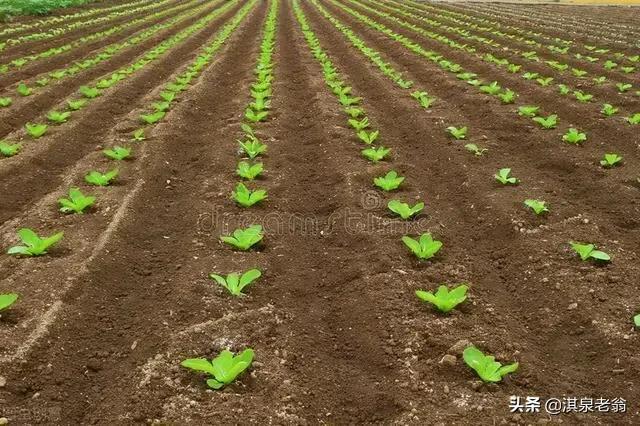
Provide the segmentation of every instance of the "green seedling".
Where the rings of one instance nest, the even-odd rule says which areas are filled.
[[[635,327],[640,329],[640,314],[638,314],[633,317]]]
[[[593,78],[593,80],[596,85],[600,85],[604,84],[607,80],[608,79],[604,76],[601,76]]]
[[[522,67],[521,65],[511,64],[510,63],[507,67],[507,71],[510,73],[514,74],[520,72],[520,71]]]
[[[40,238],[33,230],[26,228],[18,230],[18,234],[24,246],[15,246],[10,248],[7,253],[10,255],[34,256],[38,256],[46,254],[49,247],[53,246],[63,238],[63,232],[57,233],[52,236],[45,238]]]
[[[611,153],[605,153],[603,158],[600,162],[601,166],[602,166],[606,168],[611,168],[619,164],[623,159],[623,157],[618,155],[619,154]]]
[[[243,251],[248,251],[253,246],[263,239],[262,226],[258,225],[252,225],[245,229],[237,229],[234,231],[232,236],[222,236],[221,241]]]
[[[249,180],[253,180],[261,174],[263,170],[263,164],[261,163],[251,164],[245,161],[240,161],[238,165],[236,172],[239,176],[245,179]]]
[[[156,111],[156,112],[149,114],[141,114],[140,117],[141,121],[146,124],[152,125],[158,122],[163,119],[167,112],[163,111]]]
[[[525,72],[522,76],[524,79],[529,80],[534,80],[538,78],[539,76],[539,74],[534,72]]]
[[[83,99],[78,99],[80,100],[70,100],[66,102],[70,110],[75,111],[82,109],[85,106],[87,101]]]
[[[145,130],[141,128],[142,129],[137,129],[137,130],[133,132],[132,137],[133,140],[139,142],[144,141],[146,138],[145,134]]]
[[[118,161],[123,161],[131,156],[131,148],[126,148],[119,146],[115,146],[114,148],[108,149],[103,150],[103,154],[108,158]]]
[[[9,97],[0,97],[0,107],[4,108],[9,107],[12,103],[12,99]]]
[[[396,172],[392,170],[382,177],[378,177],[374,178],[374,184],[385,191],[389,192],[398,188],[405,179],[404,177],[400,177]]]
[[[361,151],[361,154],[369,160],[373,162],[378,162],[382,160],[391,152],[391,148],[385,148],[381,146],[377,148],[368,148]]]
[[[79,90],[79,93],[83,95],[85,98],[92,99],[96,98],[96,97],[100,96],[100,92],[97,88],[93,88],[86,86],[81,86]]]
[[[357,134],[358,138],[366,144],[370,145],[374,143],[378,138],[379,134],[379,131],[377,130],[369,132],[365,130],[361,130],[357,132]]]
[[[596,250],[596,246],[593,244],[583,244],[574,242],[570,242],[572,249],[580,256],[581,260],[586,261],[592,258],[599,261],[608,261],[611,259],[609,255],[602,251]]]
[[[618,83],[616,84],[616,88],[617,88],[619,93],[624,93],[631,89],[633,87],[632,84]]]
[[[210,361],[204,358],[196,359],[189,359],[182,361],[181,366],[193,370],[206,373],[211,377],[205,381],[209,387],[216,390],[230,384],[243,372],[251,365],[254,355],[253,349],[246,349],[236,357],[228,350],[224,350],[215,358]]]
[[[573,75],[579,78],[586,76],[588,73],[587,71],[579,69],[573,68],[572,67],[571,71]]]
[[[171,102],[175,99],[176,95],[174,92],[164,91],[166,92],[161,92],[159,96],[165,101],[167,102]]]
[[[243,183],[239,183],[236,187],[232,194],[233,199],[242,207],[250,207],[257,203],[266,199],[267,197],[267,192],[261,189],[252,191],[247,188]]]
[[[402,202],[398,200],[391,200],[388,204],[388,208],[394,213],[398,215],[403,219],[406,220],[416,215],[424,209],[424,203],[422,202],[417,203],[416,205],[412,207],[408,204]]]
[[[266,120],[266,119],[268,115],[268,111],[259,111],[257,112],[250,108],[245,109],[245,118],[246,118],[252,122],[255,123]]]
[[[544,87],[546,87],[550,85],[553,81],[555,79],[551,77],[547,77],[545,78],[540,78],[536,79],[536,82],[540,85]]]
[[[538,200],[534,199],[528,199],[524,201],[525,205],[534,211],[536,215],[540,215],[549,211],[549,210],[545,201]]]
[[[580,91],[575,91],[574,93],[574,97],[580,102],[585,103],[589,102],[593,99],[593,95],[589,94],[586,94]]]
[[[42,87],[46,86],[49,82],[50,80],[47,78],[41,78],[36,81],[36,82],[38,86]]]
[[[498,95],[501,89],[501,86],[495,81],[488,85],[484,85],[480,86],[480,91],[486,93],[490,95]]]
[[[504,92],[496,95],[501,101],[501,102],[505,104],[509,104],[514,103],[517,96],[517,94],[513,91],[508,89]]]
[[[485,382],[490,382],[495,383],[499,382],[507,375],[518,370],[519,365],[518,362],[504,366],[500,363],[495,361],[495,357],[491,356],[485,355],[478,349],[474,346],[468,346],[463,352],[463,358],[466,364],[475,371],[480,378]]]
[[[77,188],[71,188],[69,191],[69,199],[62,198],[57,201],[61,206],[60,211],[64,213],[70,213],[83,214],[85,210],[91,206],[95,203],[95,197],[91,196],[86,196]]]
[[[17,154],[18,154],[22,147],[22,145],[20,144],[9,144],[3,141],[0,141],[0,154],[5,157],[11,157]]]
[[[25,128],[28,134],[35,139],[42,137],[46,132],[48,128],[48,126],[44,124],[40,124],[26,123]]]
[[[52,111],[47,114],[48,121],[49,120],[57,124],[65,123],[71,115],[71,112],[64,112]]]
[[[580,144],[588,139],[586,133],[580,132],[576,129],[575,128],[571,128],[563,135],[562,139],[566,142],[572,144]]]
[[[533,117],[532,120],[540,125],[542,128],[547,129],[553,129],[557,126],[558,122],[558,117],[556,114],[552,114],[547,117]]]
[[[460,128],[458,128],[454,126],[451,126],[446,128],[449,134],[453,136],[456,140],[462,140],[466,138],[468,130],[467,126],[464,126]]]
[[[610,104],[606,103],[605,103],[601,109],[601,113],[606,116],[609,117],[617,113],[619,109]]]
[[[640,113],[636,113],[628,117],[626,117],[626,121],[630,124],[634,124],[635,125],[640,124]]]
[[[365,129],[369,126],[369,121],[367,117],[365,117],[360,120],[354,119],[349,119],[348,122],[355,130],[355,131],[359,133]]]
[[[32,89],[28,87],[25,83],[22,82],[18,84],[17,88],[17,92],[19,95],[24,97],[29,96],[32,94]]]
[[[345,108],[345,111],[349,116],[350,117],[354,119],[359,117],[363,115],[364,113],[365,112],[361,109],[356,107],[349,107]]]
[[[558,87],[560,94],[564,95],[568,95],[570,92],[571,91],[569,87],[563,84],[559,84]]]
[[[10,293],[6,294],[0,294],[0,312],[10,307],[17,301],[19,297],[18,294],[13,293]]]
[[[510,168],[502,168],[494,176],[497,181],[504,185],[515,185],[519,183],[519,179],[510,176],[511,170]]]
[[[518,115],[531,118],[536,117],[536,116],[540,109],[540,107],[538,106],[534,106],[528,105],[526,106],[520,106],[518,109]]]
[[[90,184],[97,186],[107,186],[111,184],[114,179],[119,175],[119,171],[116,169],[110,171],[105,174],[103,174],[97,171],[92,171],[88,173],[85,177],[85,181]]]
[[[618,66],[618,64],[610,60],[607,60],[603,65],[604,68],[608,70],[612,70],[614,68]]]
[[[435,293],[418,290],[415,293],[418,298],[427,303],[431,303],[433,305],[440,311],[444,313],[448,313],[458,305],[466,300],[466,294],[468,289],[468,285],[461,284],[451,290],[450,291],[446,285],[441,285]]]
[[[464,147],[470,152],[477,156],[481,156],[488,152],[488,149],[479,147],[475,144],[466,144]]]
[[[224,277],[223,276],[211,273],[209,278],[214,280],[223,287],[227,289],[234,297],[243,296],[242,290],[261,276],[261,272],[257,269],[251,269],[241,275],[237,273],[231,273]]]
[[[442,247],[442,242],[437,240],[433,240],[431,233],[426,233],[421,235],[419,239],[416,240],[408,236],[403,236],[402,241],[418,259],[423,260],[429,259],[435,256]]]
[[[156,102],[152,103],[153,108],[157,111],[155,112],[165,112],[169,110],[171,105],[170,104],[169,102],[164,101],[162,102]]]
[[[262,143],[252,134],[250,134],[247,141],[238,141],[240,146],[240,151],[246,154],[250,159],[254,159],[256,157],[265,153],[267,149],[267,145]]]
[[[340,102],[342,106],[347,107],[353,106],[358,104],[361,100],[361,98],[357,97],[352,97],[347,94],[343,93],[342,92],[339,96],[339,102]]]

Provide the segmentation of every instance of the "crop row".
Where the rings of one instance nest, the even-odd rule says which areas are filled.
[[[75,22],[59,28],[55,28],[45,31],[7,39],[0,45],[3,48],[16,46],[27,42],[38,41],[42,41],[61,36],[72,31],[95,25],[106,24],[114,20],[144,13],[166,5],[174,0],[162,0],[159,2],[149,4],[128,10],[113,12],[108,15],[94,18],[85,21]]]
[[[260,188],[249,189],[244,183],[256,181],[264,171],[263,162],[258,162],[257,158],[266,154],[267,147],[256,134],[253,127],[266,120],[269,114],[273,79],[273,55],[275,47],[275,37],[279,6],[279,0],[271,0],[265,21],[258,59],[254,70],[255,80],[250,88],[251,101],[245,109],[244,117],[247,122],[241,125],[243,132],[238,151],[245,159],[239,161],[235,172],[244,182],[240,182],[232,192],[232,198],[240,208],[249,208],[267,199],[267,190]],[[206,384],[212,389],[220,389],[232,382],[251,365],[254,354],[253,348],[245,348],[240,354],[235,355],[227,349],[211,360],[204,358],[191,358],[180,362],[183,367],[209,375]],[[261,276],[262,272],[255,267],[242,272],[232,272],[225,275],[211,273],[208,277],[224,288],[234,297],[244,296],[243,290]],[[263,226],[255,224],[243,229],[237,229],[230,235],[220,237],[221,241],[239,251],[248,251],[264,239]]]
[[[69,100],[60,107],[66,107],[67,111],[63,112],[54,110],[48,113],[46,117],[49,121],[58,124],[63,124],[72,118],[72,112],[82,109],[87,103],[101,95],[103,91],[111,88],[134,75],[144,68],[166,54],[172,49],[203,29],[211,22],[235,6],[239,0],[233,0],[218,8],[185,29],[158,44],[143,55],[135,62],[114,72],[108,77],[98,80],[95,86],[82,86],[79,90],[80,98]],[[35,139],[42,137],[47,132],[49,125],[42,123],[26,123],[25,130],[28,135]],[[19,85],[18,90],[22,90]]]
[[[208,2],[196,8],[190,9],[164,22],[159,23],[141,31],[121,42],[114,43],[106,46],[91,56],[77,61],[73,64],[48,72],[44,75],[34,77],[34,82],[24,81],[17,84],[14,89],[20,97],[28,97],[35,93],[40,88],[48,86],[54,82],[60,82],[66,78],[76,76],[110,59],[122,51],[139,44],[165,29],[169,29],[188,19],[200,13],[211,5]],[[5,97],[0,98],[0,107],[9,107],[13,103],[9,93],[5,93]],[[161,12],[158,15],[170,14],[176,10]],[[185,6],[180,6],[174,9],[181,9]],[[190,6],[195,3],[188,3],[186,7]]]
[[[190,2],[185,5],[180,5],[165,11],[160,11],[144,17],[135,19],[99,32],[88,35],[57,47],[52,47],[43,51],[14,59],[6,63],[0,65],[0,74],[8,73],[12,68],[19,69],[26,65],[41,59],[54,57],[63,54],[90,42],[99,41],[118,33],[125,31],[129,28],[144,24],[188,7],[194,4]]]
[[[181,92],[187,90],[193,79],[200,75],[206,67],[212,63],[214,57],[255,6],[258,0],[251,0],[244,5],[216,34],[211,42],[200,49],[195,58],[186,68],[184,72],[175,77],[173,81],[166,84],[161,92],[161,99],[171,97],[171,102],[177,99]],[[64,238],[64,234],[59,232],[47,237],[41,237],[34,231],[28,228],[23,228],[17,231],[22,244],[14,246],[8,249],[8,254],[24,258],[46,255],[48,251]],[[97,197],[93,195],[86,195],[79,187],[71,187],[68,192],[68,196],[58,199],[59,211],[64,214],[75,214],[80,215],[88,212],[97,205]],[[92,170],[83,176],[85,183],[92,186],[107,187],[114,183],[119,177],[120,171],[117,167],[105,172]],[[108,160],[121,166],[134,158],[132,147],[115,146],[104,150],[102,154]],[[8,308],[18,300],[18,294],[12,293],[0,294],[0,311]],[[146,139],[145,131],[150,127],[146,127],[135,131],[132,137],[132,142],[140,142]],[[227,9],[233,5],[225,5],[222,9]]]
[[[571,75],[576,78],[583,79],[589,77],[589,72],[583,69],[570,66],[568,63],[562,63],[551,58],[545,60],[545,53],[537,50],[532,50],[532,45],[528,43],[526,51],[504,45],[492,39],[472,34],[466,27],[473,27],[473,25],[461,23],[462,27],[450,26],[429,18],[406,11],[410,6],[402,4],[402,8],[388,6],[379,2],[370,0],[371,3],[392,11],[403,16],[422,21],[455,34],[459,37],[489,46],[495,52],[507,52],[521,59],[547,66],[552,72],[562,74],[571,70]],[[618,67],[618,63],[608,60],[602,66],[603,70],[609,71],[618,69],[625,74],[631,74],[636,72],[636,66],[622,66]],[[620,94],[631,92],[633,86],[628,79],[622,80],[611,79]],[[552,45],[546,47],[555,54],[566,55],[569,47],[560,48]],[[580,55],[580,58],[591,64],[598,61],[598,57],[584,56]],[[602,84],[607,80],[607,76],[596,76],[591,79],[597,84]],[[536,77],[544,80],[544,85],[549,85],[554,78]],[[511,66],[516,67],[521,71],[522,66],[516,63]],[[501,34],[496,30],[492,30],[491,35]]]
[[[44,26],[61,24],[67,21],[85,18],[99,14],[117,11],[122,9],[126,9],[130,7],[135,7],[149,2],[151,0],[138,0],[120,4],[107,8],[93,8],[71,14],[69,14],[44,18],[26,23],[20,23],[13,25],[7,25],[5,29],[0,30],[0,37],[24,31],[30,31]]]

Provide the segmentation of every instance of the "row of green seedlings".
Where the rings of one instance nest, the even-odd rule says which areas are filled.
[[[95,87],[81,86],[79,90],[82,98],[67,100],[67,111],[54,110],[48,113],[46,117],[53,124],[60,125],[71,119],[72,112],[80,110],[85,107],[87,103],[102,95],[102,90],[110,88],[129,77],[165,54],[171,49],[184,41],[193,34],[234,6],[238,0],[234,0],[212,12],[191,26],[161,43],[152,49],[136,62],[113,73],[110,77],[98,81]],[[38,139],[44,136],[49,129],[49,125],[44,123],[25,123],[25,132],[34,139]],[[22,144],[0,141],[0,152],[3,156],[8,157],[18,154],[22,148]],[[150,117],[147,123],[152,125],[164,116],[165,111],[157,110]]]
[[[113,12],[108,15],[94,18],[84,21],[74,22],[64,27],[51,29],[46,31],[25,35],[14,38],[10,38],[2,42],[4,47],[11,47],[19,45],[26,42],[38,41],[42,41],[61,36],[71,31],[74,31],[86,27],[101,24],[105,24],[117,19],[133,16],[162,7],[174,0],[163,0],[129,10]],[[140,18],[125,24],[115,27],[126,28],[136,24],[136,20],[139,24]],[[97,39],[103,38],[100,35]],[[97,38],[92,38],[89,40],[94,40]],[[95,34],[101,34],[100,32]]]
[[[478,79],[477,74],[466,71],[460,65],[446,59],[441,55],[425,49],[420,45],[380,23],[334,1],[332,2],[349,14],[373,29],[379,31],[414,53],[435,63],[442,69],[450,73],[455,74],[457,78],[476,88],[482,93],[495,97],[505,104],[514,104],[518,96],[513,90],[502,88],[497,81],[487,84]],[[543,128],[553,129],[558,125],[558,117],[555,113],[545,117],[536,117],[538,109],[534,109],[532,119]],[[569,129],[563,137],[565,141],[571,143],[582,142],[582,133],[576,129]],[[640,112],[627,118],[627,122],[634,124],[640,123]],[[427,105],[429,97],[426,93],[417,91],[413,94],[415,98],[425,100]],[[519,108],[517,112],[522,116]],[[529,109],[532,106],[524,106]],[[577,136],[578,140],[573,141]]]
[[[409,2],[413,5],[440,12],[444,14],[474,21],[486,25],[493,29],[496,28],[505,28],[523,37],[526,44],[531,45],[542,44],[536,41],[538,39],[546,40],[549,42],[556,43],[556,48],[551,50],[561,49],[563,51],[568,47],[575,50],[581,48],[572,40],[544,35],[540,32],[528,30],[501,22],[495,21],[464,13],[455,12],[448,9],[440,8],[436,9],[431,6],[421,4],[414,2]],[[593,45],[584,45],[580,52],[576,52],[575,55],[589,55],[594,56],[601,55],[605,55],[611,52],[611,49]],[[621,52],[613,52],[609,59],[614,59],[619,61],[626,60],[634,64],[640,62],[640,55],[626,55]],[[605,58],[599,57],[600,61]],[[506,35],[510,34],[502,33]]]
[[[240,208],[249,208],[267,199],[267,191],[261,188],[250,190],[244,183],[255,181],[264,172],[263,163],[255,160],[266,153],[268,147],[255,134],[253,127],[268,118],[270,110],[270,100],[272,96],[273,68],[273,55],[275,48],[275,38],[279,4],[279,0],[272,0],[265,21],[260,51],[254,72],[255,80],[251,86],[250,93],[252,100],[244,111],[244,117],[248,123],[242,123],[243,137],[238,141],[240,155],[247,158],[239,161],[235,173],[245,182],[240,182],[232,192],[232,198]],[[254,356],[254,349],[246,348],[237,355],[226,349],[210,360],[205,358],[190,358],[181,362],[181,366],[194,371],[207,374],[206,385],[212,389],[220,389],[232,383],[241,374],[251,366]],[[215,273],[209,274],[209,278],[224,288],[234,297],[244,296],[243,290],[262,276],[262,272],[255,267],[242,273],[232,272],[225,276]],[[221,237],[221,241],[237,250],[246,252],[261,242],[264,237],[262,226],[255,224],[243,229],[237,229],[230,235]]]
[[[461,14],[466,19],[459,19],[448,14],[449,11],[441,9],[435,9],[427,5],[422,8],[417,4],[410,2],[400,3],[389,0],[385,1],[401,7],[407,10],[413,10],[444,20],[453,22],[464,27],[468,27],[474,29],[475,31],[487,33],[505,39],[514,40],[522,44],[540,49],[546,49],[555,54],[591,63],[599,62],[604,58],[597,56],[610,52],[610,49],[602,48],[590,45],[585,46],[584,53],[576,52],[571,56],[569,52],[572,47],[574,47],[574,42],[570,40],[562,40],[558,38],[553,39],[549,37],[543,36],[539,33],[530,33],[529,37],[521,36],[522,32],[505,32],[494,26],[486,24],[478,24],[474,22],[472,16]],[[625,53],[615,52],[611,58],[620,61],[626,59],[634,66],[640,59],[640,55],[626,57]],[[543,44],[535,39],[540,38],[547,41],[548,44]],[[630,73],[623,70],[621,70],[626,73]]]
[[[191,2],[183,6],[178,6],[166,11],[157,12],[149,16],[133,20],[106,30],[87,35],[58,47],[53,47],[41,52],[35,53],[14,59],[9,62],[0,65],[0,74],[8,73],[12,68],[19,69],[30,63],[43,59],[55,57],[66,53],[85,44],[105,39],[113,35],[126,30],[129,28],[163,17],[176,11],[191,7],[195,3]]]
[[[176,77],[174,81],[166,85],[160,95],[161,99],[170,98],[170,104],[180,92],[184,91],[191,80],[201,73],[206,66],[211,63],[215,55],[256,4],[256,0],[252,0],[244,6],[218,34],[216,38],[211,44],[204,48],[202,52],[187,69],[184,73]],[[23,228],[18,231],[18,236],[22,244],[10,248],[7,254],[26,258],[46,255],[50,249],[63,239],[65,233],[59,232],[47,237],[42,237],[30,228]],[[59,199],[60,211],[66,214],[84,214],[94,207],[96,202],[96,197],[92,195],[86,195],[78,188],[70,188],[69,197]],[[91,185],[101,187],[107,187],[114,183],[119,175],[119,169],[115,168],[105,173],[94,170],[89,172],[85,177],[85,182]],[[121,164],[125,161],[132,159],[132,152],[130,148],[117,147],[104,150],[103,154],[109,159]],[[0,313],[18,301],[19,295],[15,293],[0,294]],[[145,141],[145,128],[135,130],[132,141]],[[141,121],[145,121],[142,116]]]
[[[352,44],[373,62],[382,61],[378,52],[367,47],[363,41],[355,36],[350,29],[331,16],[316,0],[311,1],[320,11],[329,20],[341,31],[345,34]],[[519,108],[518,114],[530,117],[535,121],[544,124],[543,128],[553,128],[557,123],[557,116],[545,118],[536,116],[540,107],[530,106],[524,106]],[[393,171],[386,176],[376,178],[375,184],[386,191],[395,190],[405,179]],[[404,220],[420,212],[422,206],[418,205],[413,208],[407,205],[402,205],[394,202],[392,211],[400,215]],[[494,177],[499,182],[504,185],[514,185],[519,183],[519,179],[512,177],[510,168],[501,168]],[[539,215],[549,212],[546,202],[528,198],[523,204]],[[586,135],[572,128],[562,137],[565,142],[572,144],[578,144],[586,140]],[[602,167],[609,168],[621,164],[622,157],[614,153],[606,153],[600,163]],[[459,127],[451,126],[446,129],[455,140],[463,140],[467,138],[468,126]],[[474,144],[466,144],[465,148],[479,157],[486,153],[487,149],[481,148]],[[393,81],[401,74],[392,68],[388,68],[391,72],[382,72]],[[484,92],[495,95],[495,85],[481,86]],[[361,123],[351,119],[353,127],[359,130]],[[417,98],[425,96],[424,92],[415,92],[411,95]],[[580,247],[579,243],[572,247]]]
[[[306,17],[301,9],[297,0],[293,4],[294,12],[312,54],[322,67],[325,82],[335,95],[349,117],[348,122],[360,140],[370,145],[370,141],[362,139],[361,134],[369,123],[363,108],[359,105],[361,99],[350,95],[351,90],[340,78],[339,74],[308,24]],[[463,358],[467,365],[475,371],[482,380],[489,382],[498,382],[504,376],[517,370],[518,363],[503,366],[495,361],[493,356],[486,355],[475,346],[471,345],[463,350]],[[447,312],[466,299],[467,286],[463,284],[450,289],[445,285],[440,286],[438,290],[434,293],[421,290],[416,291],[416,296],[421,300],[432,304],[440,309]],[[402,241],[409,250],[420,260],[427,260],[433,258],[443,246],[442,242],[434,239],[431,233],[425,233],[414,239],[410,236],[403,236]],[[413,206],[393,198],[388,204],[389,210],[404,220],[409,220],[419,214],[424,208],[424,203],[420,202]],[[374,184],[385,192],[389,192],[399,188],[405,178],[398,175],[396,171],[391,170],[384,176],[374,178]],[[390,151],[382,146],[378,148],[387,152],[382,158],[376,157],[372,158],[362,152],[370,160],[376,162],[383,159]],[[359,111],[357,118],[353,118],[354,109]],[[372,132],[378,137],[380,131],[376,130]]]
[[[0,37],[2,37],[19,32],[32,31],[44,26],[61,24],[71,20],[78,20],[102,13],[125,9],[146,3],[150,0],[137,0],[131,2],[119,4],[108,8],[95,8],[58,16],[53,16],[28,22],[22,22],[14,24],[7,24],[5,29],[0,30]]]
[[[143,42],[163,30],[171,28],[201,12],[208,5],[204,5],[197,8],[182,13],[165,22],[157,24],[133,36],[122,42],[114,43],[103,48],[97,53],[86,59],[81,60],[74,63],[49,72],[35,80],[34,85],[24,81],[18,83],[15,87],[15,91],[19,97],[24,98],[28,97],[36,93],[39,89],[61,81],[69,77],[78,76],[83,72],[89,70],[97,65],[110,59],[123,50],[133,47]],[[0,97],[0,108],[9,108],[14,102],[10,96]]]
[[[372,1],[370,2],[390,9],[405,16],[424,21],[432,25],[455,33],[459,36],[489,45],[494,48],[511,52],[533,62],[540,62],[539,56],[544,54],[534,50],[523,51],[519,49],[505,46],[491,39],[471,34],[466,26],[476,29],[479,27],[473,24],[465,24],[458,20],[453,20],[464,27],[454,27],[446,25],[441,22],[408,12],[407,9],[417,9],[405,4],[397,6],[401,8],[395,8]],[[623,66],[612,60],[608,60],[603,63],[603,69],[609,71],[616,69],[625,74],[631,74],[637,71],[635,65]],[[563,72],[569,69],[570,65],[560,63],[554,60],[548,60],[543,63],[556,71]],[[560,48],[554,45],[550,45],[546,48],[552,52],[559,55],[567,54],[569,47],[567,46]],[[572,75],[582,79],[588,75],[587,71],[571,67]],[[632,84],[618,83],[617,86],[619,93],[624,93],[628,91],[632,88]],[[599,58],[586,55],[580,55],[577,59],[592,63],[599,61]],[[594,81],[599,84],[603,83],[608,79],[604,76],[594,77]],[[500,36],[500,32],[496,30],[488,32],[494,35]],[[544,47],[538,43],[538,47]],[[528,49],[531,49],[531,45],[528,45]],[[442,15],[438,15],[445,20]]]
[[[461,44],[435,32],[426,30],[390,14],[367,6],[354,0],[349,0],[361,8],[390,20],[402,27],[407,28],[416,33],[453,48],[460,50],[477,57],[482,60],[506,67],[507,71],[511,73],[518,73],[521,69],[521,65],[511,63],[506,59],[498,58],[491,54],[483,54],[476,53],[476,49],[465,44]],[[586,93],[582,90],[571,89],[570,87],[564,84],[560,84],[559,89],[562,94],[567,94],[572,93],[575,98],[576,102],[587,103],[595,99],[593,94]],[[549,86],[553,80],[553,77],[539,77],[539,73],[523,72],[523,78],[526,80],[535,80],[540,86]],[[625,83],[620,83],[619,90],[626,91],[633,87]],[[469,80],[470,84],[475,84],[478,80],[474,78]],[[603,82],[606,77],[601,77],[597,80]],[[341,7],[346,8],[346,6],[340,5]],[[581,69],[576,71],[583,72]]]

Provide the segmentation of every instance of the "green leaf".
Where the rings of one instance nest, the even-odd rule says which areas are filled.
[[[498,362],[496,362],[494,357],[485,355],[478,349],[474,346],[468,346],[463,352],[463,358],[466,364],[475,371],[482,380],[486,382],[492,382],[496,383],[501,381],[506,375],[517,371],[519,364],[515,363],[505,366]]]
[[[424,207],[424,203],[420,202],[415,205],[416,206],[411,207],[406,203],[401,202],[398,200],[391,200],[388,204],[388,209],[400,216],[403,219],[408,219],[422,211]]]
[[[243,183],[239,183],[236,187],[235,191],[232,194],[233,199],[240,205],[243,207],[249,207],[267,198],[267,192],[261,189],[253,191],[249,190]]]
[[[391,191],[397,189],[406,178],[398,176],[397,172],[392,170],[382,177],[378,177],[374,178],[374,184],[379,187],[385,191]]]
[[[519,181],[518,179],[514,177],[510,177],[511,169],[509,168],[503,168],[498,171],[498,173],[494,175],[495,179],[504,185],[514,185],[518,183]]]
[[[611,260],[610,256],[606,253],[601,251],[595,250],[595,244],[583,244],[574,242],[570,242],[572,249],[580,256],[581,260],[586,261],[592,258],[601,261],[609,261]]]
[[[433,304],[436,308],[442,312],[447,313],[454,309],[458,305],[466,300],[466,294],[468,289],[467,285],[462,284],[450,290],[444,285],[439,286],[439,287],[435,294],[420,290],[415,291],[416,296],[425,302]]]
[[[458,128],[454,126],[451,126],[446,129],[456,140],[462,140],[466,138],[468,130],[467,126],[462,127]]]
[[[103,150],[104,155],[109,158],[113,160],[120,161],[127,159],[131,156],[131,148],[125,148],[120,146],[116,146],[111,149],[107,149]]]
[[[213,389],[219,389],[231,383],[243,372],[250,366],[254,357],[254,353],[250,348],[245,350],[235,357],[229,350],[224,350],[215,358],[210,362],[205,359],[190,359],[184,360],[181,364],[183,367],[208,374],[213,377],[206,380],[207,385]]]
[[[261,163],[251,164],[245,161],[240,161],[238,165],[236,172],[239,176],[245,179],[249,180],[253,180],[261,174],[263,170],[263,164]]]
[[[237,229],[234,231],[232,236],[224,236],[220,237],[223,242],[233,246],[243,251],[246,251],[263,239],[262,227],[259,225],[252,225],[245,229]]]
[[[18,294],[13,293],[10,293],[6,294],[0,294],[0,311],[2,311],[8,308],[14,304],[18,299],[19,298]]]
[[[117,177],[119,173],[117,169],[115,169],[110,171],[105,174],[103,174],[97,171],[92,171],[88,173],[85,177],[85,181],[90,184],[98,186],[107,186]]]
[[[39,138],[45,134],[47,130],[48,126],[44,124],[40,124],[26,123],[25,128],[28,134],[34,138],[36,139]]]
[[[429,259],[435,256],[442,246],[442,242],[433,239],[430,233],[425,233],[420,236],[419,240],[415,240],[408,236],[403,236],[402,240],[404,243],[418,259],[424,260]]]
[[[0,154],[2,154],[2,156],[9,157],[16,155],[21,150],[22,146],[21,144],[8,144],[4,141],[0,141]]]

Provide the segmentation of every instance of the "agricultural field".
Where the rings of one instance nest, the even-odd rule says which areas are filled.
[[[356,424],[447,425],[509,424],[640,425],[640,15],[628,7],[363,0],[109,0],[79,4],[44,16],[19,16],[0,26],[0,425]]]

